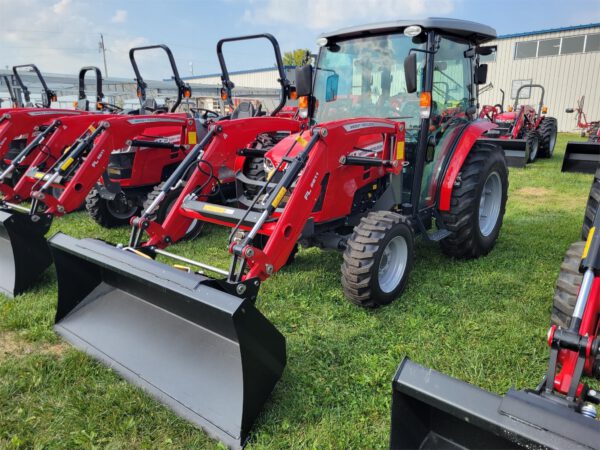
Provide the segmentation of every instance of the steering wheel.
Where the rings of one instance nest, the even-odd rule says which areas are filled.
[[[100,102],[102,105],[102,109],[106,108],[109,112],[120,112],[124,111],[124,109],[116,105],[104,102]]]
[[[203,112],[201,119],[207,120],[210,118],[216,119],[220,117],[220,114],[219,114],[213,110],[208,109],[204,108],[190,108],[190,111],[195,114],[200,114],[198,113]]]

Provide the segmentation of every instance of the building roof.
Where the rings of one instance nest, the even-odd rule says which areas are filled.
[[[591,23],[587,24],[583,24],[571,26],[561,27],[555,28],[545,29],[534,31],[525,32],[502,35],[498,36],[498,39],[504,39],[534,35],[558,32],[569,31],[589,28],[600,27],[600,23]]]
[[[494,28],[475,22],[457,19],[445,18],[424,18],[426,19],[405,20],[389,21],[345,28],[331,32],[322,34],[321,37],[332,38],[348,38],[388,32],[397,32],[411,25],[418,25],[424,28],[434,28],[446,31],[452,34],[475,40],[476,42],[481,43],[489,41],[496,38],[497,34]]]
[[[255,73],[274,71],[278,71],[276,65],[271,67],[261,68],[244,70],[234,71],[228,71],[229,75],[237,75]],[[197,75],[184,77],[181,77],[182,80],[192,80],[201,78],[214,77],[221,77],[222,73],[217,71],[216,73],[204,74]],[[286,65],[288,66],[284,66],[284,70],[292,70],[296,68],[296,66],[292,66]]]

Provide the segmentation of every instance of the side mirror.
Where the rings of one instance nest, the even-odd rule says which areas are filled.
[[[310,96],[312,93],[312,66],[307,65],[300,67],[295,68],[295,85],[297,94],[299,97],[306,96]]]
[[[404,60],[404,64],[405,80],[408,93],[413,93],[417,91],[417,66],[416,53],[410,53]]]
[[[574,111],[574,109],[572,108],[568,108],[564,111],[567,113],[573,113]]]
[[[486,64],[481,64],[476,68],[475,73],[475,81],[474,79],[475,84],[481,85],[485,84],[487,79],[488,65]]]
[[[339,79],[339,75],[335,73],[328,76],[326,80],[326,84],[325,101],[328,102],[335,101],[337,98]]]

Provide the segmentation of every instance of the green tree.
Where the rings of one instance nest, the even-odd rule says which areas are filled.
[[[296,50],[285,52],[283,56],[283,64],[287,66],[301,66],[305,61],[307,51],[310,55],[310,49],[296,49]]]

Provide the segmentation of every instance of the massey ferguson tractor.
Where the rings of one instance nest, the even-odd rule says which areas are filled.
[[[24,149],[39,133],[46,126],[48,122],[58,118],[86,114],[79,108],[75,110],[50,108],[51,102],[57,100],[56,93],[48,88],[46,82],[38,68],[33,64],[13,66],[13,76],[17,81],[19,93],[14,94],[18,104],[22,104],[21,95],[23,96],[25,107],[8,108],[0,110],[0,171],[6,167],[6,159],[10,160]],[[25,69],[29,69],[36,74],[42,87],[42,103],[33,105],[30,92],[19,74]]]
[[[402,294],[413,266],[416,238],[438,243],[451,258],[477,258],[493,249],[501,228],[507,196],[507,167],[502,147],[478,139],[497,125],[476,118],[476,85],[485,83],[487,67],[479,62],[479,55],[489,51],[482,45],[496,37],[495,29],[475,23],[451,19],[427,19],[419,21],[399,21],[349,28],[319,37],[320,52],[314,69],[309,65],[296,70],[296,94],[300,97],[298,115],[306,121],[269,117],[213,122],[207,135],[187,154],[194,169],[170,214],[181,232],[194,221],[215,223],[232,229],[226,246],[232,257],[228,271],[163,250],[175,238],[149,218],[153,205],[140,217],[132,220],[132,239],[128,244],[115,246],[95,239],[75,239],[59,232],[49,242],[57,270],[59,295],[55,330],[69,342],[103,362],[226,445],[238,448],[246,443],[252,425],[287,364],[285,338],[256,307],[259,285],[292,259],[298,245],[317,246],[342,252],[341,282],[350,301],[367,308],[391,303]],[[237,203],[221,205],[207,199],[207,187],[215,175],[200,163],[213,152],[233,151],[264,158],[264,176],[237,170]],[[250,146],[258,134],[283,130],[279,139],[264,146]],[[154,260],[158,257],[177,264],[173,266]],[[139,238],[147,232],[150,241]]]
[[[421,449],[444,448],[450,449],[511,448],[600,449],[600,422],[598,416],[600,392],[584,382],[586,378],[600,380],[600,233],[600,217],[597,213],[597,201],[595,193],[600,192],[600,170],[597,170],[586,209],[582,234],[587,241],[573,243],[568,249],[557,280],[551,324],[548,334],[550,354],[546,373],[536,388],[519,391],[511,389],[504,398],[422,366],[406,358],[401,363],[393,381],[392,424],[390,449]]]
[[[524,167],[528,163],[534,162],[538,157],[551,158],[553,154],[557,137],[557,119],[545,115],[547,109],[544,105],[545,88],[538,84],[527,84],[519,87],[516,93],[514,105],[510,106],[507,111],[502,111],[501,105],[484,106],[480,115],[483,115],[498,126],[487,132],[486,137],[490,142],[501,146],[504,150],[506,157],[509,166]],[[528,105],[519,105],[519,101],[524,90],[530,91],[535,88],[541,91],[540,100],[537,110],[532,106]]]
[[[0,291],[11,296],[18,295],[30,287],[50,264],[51,259],[45,236],[51,225],[53,217],[65,215],[78,209],[87,201],[87,208],[97,221],[109,226],[125,223],[138,211],[149,191],[171,174],[197,140],[197,133],[201,132],[202,124],[188,113],[173,113],[183,98],[191,96],[191,90],[179,77],[173,57],[168,47],[160,45],[130,49],[130,57],[136,76],[141,107],[131,114],[115,115],[89,114],[84,117],[59,117],[39,131],[34,140],[15,157],[1,175],[0,190],[4,196],[0,203],[0,279]],[[154,99],[146,97],[146,84],[140,74],[134,56],[137,52],[151,49],[160,49],[166,52],[173,70],[178,96],[170,113],[159,109]],[[27,168],[14,187],[5,181],[21,167]],[[28,207],[18,204],[30,198],[32,203]],[[80,105],[88,102],[82,99]]]
[[[573,171],[585,173],[594,173],[598,167],[600,162],[600,121],[592,121],[588,122],[583,108],[584,106],[585,96],[582,96],[578,102],[576,109],[570,108],[566,109],[567,113],[577,112],[577,127],[581,129],[581,137],[587,136],[587,142],[575,141],[569,141],[566,147],[562,167],[563,172],[568,172]]]
[[[79,73],[79,93],[75,111],[69,111],[74,114],[55,116],[49,120],[43,115],[35,115],[36,111],[29,113],[31,129],[27,131],[27,138],[14,139],[0,162],[0,191],[6,201],[19,202],[29,199],[30,189],[15,188],[22,176],[30,165],[34,164],[42,169],[42,162],[54,162],[65,150],[86,128],[97,120],[96,114],[78,114],[77,111],[90,111],[107,112],[119,109],[103,101],[102,82],[100,68],[88,66],[81,69]],[[95,74],[95,98],[91,105],[85,91],[85,80],[86,74],[91,72]],[[32,124],[40,121],[44,122],[34,126]]]

